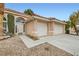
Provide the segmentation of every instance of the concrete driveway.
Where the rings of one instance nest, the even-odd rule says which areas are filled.
[[[27,39],[26,41],[27,36],[20,36],[20,38],[24,41],[25,45],[26,45],[30,48],[33,47],[34,47],[40,44],[46,43],[46,42],[57,47],[66,51],[72,54],[73,55],[79,55],[79,45],[78,47],[79,43],[79,36],[70,35],[64,34],[60,35],[53,36],[43,37],[38,40],[34,41],[31,39]],[[27,44],[27,43],[28,43],[29,44]]]
[[[60,35],[47,37],[48,40],[48,44],[49,43],[55,46],[68,52],[74,55],[79,55],[79,36],[68,35],[64,34],[65,35]]]

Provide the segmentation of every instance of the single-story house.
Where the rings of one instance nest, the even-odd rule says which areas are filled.
[[[27,15],[23,13],[13,10],[6,8],[4,10],[4,17],[7,19],[3,21],[4,27],[4,29],[7,33],[8,31],[8,27],[7,20],[8,20],[7,16],[8,14],[12,14],[14,17],[14,34],[24,34],[37,37],[45,36],[54,35],[64,34],[65,32],[65,24],[67,24],[63,21],[61,21],[55,18],[48,18],[41,16],[40,16],[36,14],[32,15],[34,16]]]
[[[42,16],[36,15],[36,14],[32,16],[28,15],[25,14],[17,11],[5,8],[4,9],[4,4],[0,4],[0,10],[2,11],[3,8],[3,13],[4,13],[3,15],[1,11],[0,16],[0,35],[3,34],[4,30],[6,33],[9,32],[8,24],[8,20],[7,16],[8,14],[12,14],[14,17],[14,34],[19,34],[20,33],[33,36],[38,36],[36,37],[40,36],[38,37],[43,36],[54,35],[61,34],[65,33],[65,25],[66,23],[62,21],[58,20],[55,18],[47,18]],[[5,21],[3,17],[5,17],[6,20]]]

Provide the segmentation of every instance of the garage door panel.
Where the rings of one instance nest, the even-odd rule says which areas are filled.
[[[63,32],[63,26],[64,25],[55,23],[54,28],[54,34],[62,34]]]
[[[37,27],[37,32],[38,36],[48,35],[47,34],[47,24],[42,22],[38,22],[37,26],[36,29]]]

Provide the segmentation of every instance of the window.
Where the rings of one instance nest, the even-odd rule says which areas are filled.
[[[5,17],[3,19],[3,28],[4,32],[7,32],[7,21]]]
[[[3,17],[3,21],[6,21],[6,19],[7,18]]]

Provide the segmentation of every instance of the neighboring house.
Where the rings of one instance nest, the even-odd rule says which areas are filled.
[[[9,9],[5,8],[4,11],[4,16],[6,19],[6,20],[2,22],[5,24],[4,28],[6,31],[7,33],[8,31],[7,18],[7,16],[9,13],[13,15],[14,17],[14,23],[15,21],[14,25],[15,23],[14,29],[14,33],[17,34],[24,34],[37,37],[44,36],[54,35],[63,34],[65,33],[65,24],[67,24],[63,21],[58,20],[55,18],[47,18],[42,16],[36,15],[36,14],[32,16],[24,14],[24,13],[19,12]]]
[[[77,27],[78,34],[79,36],[79,19],[78,19],[76,27]]]
[[[73,26],[73,28],[70,27],[70,34],[76,34],[76,32]],[[77,30],[79,34],[79,19],[76,24]]]
[[[3,35],[3,16],[4,4],[0,3],[0,35]]]
[[[75,29],[70,27],[69,30],[71,35],[72,34],[76,34]]]
[[[78,32],[79,30],[79,20],[78,18],[77,25],[76,25]]]

